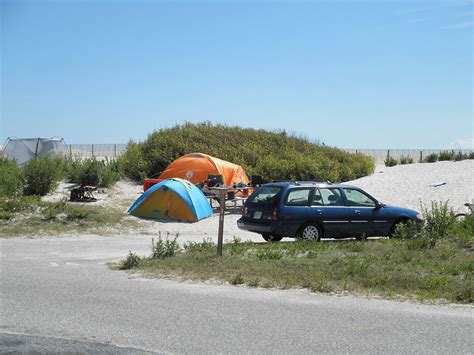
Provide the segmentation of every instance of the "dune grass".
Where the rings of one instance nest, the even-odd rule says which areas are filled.
[[[127,265],[133,265],[133,273],[140,273],[146,277],[201,281],[213,280],[218,282],[255,287],[284,289],[295,288],[303,288],[314,292],[337,293],[347,293],[359,295],[376,295],[388,298],[403,299],[432,300],[461,303],[472,303],[474,299],[474,258],[472,249],[461,247],[455,240],[442,240],[433,248],[428,249],[415,247],[406,241],[390,239],[359,241],[346,241],[261,243],[245,242],[235,239],[225,244],[222,257],[217,257],[214,243],[208,240],[198,243],[189,243],[170,257],[161,258],[147,257],[138,259],[132,252],[133,263],[126,259]]]

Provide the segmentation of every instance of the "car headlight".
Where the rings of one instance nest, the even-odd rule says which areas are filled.
[[[423,215],[421,213],[417,212],[416,217],[417,220],[422,221],[423,221]]]

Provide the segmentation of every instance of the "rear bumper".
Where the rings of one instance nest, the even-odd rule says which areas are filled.
[[[237,225],[239,229],[258,233],[266,233],[270,234],[274,231],[272,225],[268,225],[255,223],[244,221],[240,218],[237,222]]]

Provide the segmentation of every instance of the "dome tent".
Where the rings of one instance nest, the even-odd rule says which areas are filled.
[[[159,177],[159,179],[178,178],[187,180],[195,184],[199,184],[208,179],[209,174],[218,175],[222,175],[224,184],[228,186],[241,183],[249,184],[249,180],[245,172],[241,166],[201,153],[191,153],[181,157],[172,162]]]
[[[185,180],[176,178],[162,181],[152,186],[138,198],[128,210],[130,214],[138,217],[162,219],[170,219],[191,222],[195,222],[212,215],[212,208],[203,193],[196,186]]]
[[[23,165],[31,159],[40,156],[45,155],[50,157],[59,156],[64,156],[68,154],[68,150],[63,138],[8,138],[3,150],[2,155],[12,160],[16,160],[18,165]]]

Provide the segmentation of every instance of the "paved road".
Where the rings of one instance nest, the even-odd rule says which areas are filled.
[[[122,272],[110,271],[104,263],[125,256],[129,249],[146,255],[150,250],[150,237],[142,236],[100,237],[80,237],[1,240],[1,309],[0,352],[18,350],[87,352],[91,351],[133,353],[142,353],[146,351],[169,353],[389,353],[470,353],[474,347],[473,307],[464,306],[432,306],[345,297],[318,295],[297,291],[275,291],[144,279]]]

